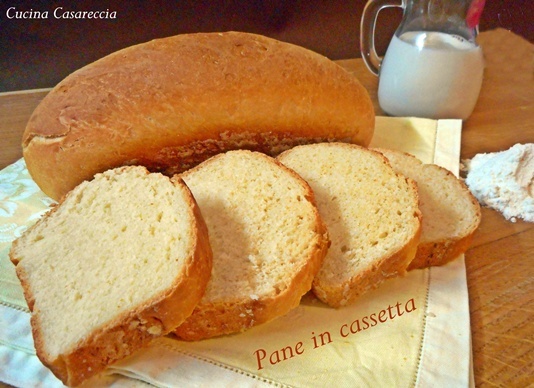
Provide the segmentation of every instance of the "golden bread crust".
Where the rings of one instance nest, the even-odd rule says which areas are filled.
[[[232,149],[250,149],[274,155],[297,144],[336,140],[368,145],[373,135],[375,117],[372,103],[367,92],[355,77],[335,63],[318,54],[300,47],[254,34],[230,32],[187,34],[155,40],[118,51],[80,69],[63,80],[43,99],[30,118],[23,136],[23,154],[32,177],[43,191],[52,198],[58,199],[82,181],[90,178],[95,174],[121,165],[139,164],[168,175],[181,172],[220,152]]]

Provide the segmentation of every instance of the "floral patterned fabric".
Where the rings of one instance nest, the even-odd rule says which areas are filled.
[[[32,225],[44,214],[49,211],[51,207],[55,202],[43,193],[31,178],[26,167],[24,160],[20,159],[0,172],[0,285],[0,301],[17,308],[27,310],[27,306],[22,293],[22,289],[16,277],[14,267],[9,259],[9,252],[12,242],[22,234],[28,227]]]

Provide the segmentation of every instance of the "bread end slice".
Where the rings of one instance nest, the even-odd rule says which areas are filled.
[[[480,206],[465,184],[447,169],[434,164],[425,164],[411,154],[389,149],[375,149],[386,156],[396,171],[416,181],[418,187],[420,199],[420,206],[423,216],[423,228],[420,242],[414,259],[409,266],[409,270],[443,265],[455,259],[469,248],[474,234],[480,224],[481,216]]]

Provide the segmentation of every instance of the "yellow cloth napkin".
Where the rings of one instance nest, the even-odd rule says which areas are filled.
[[[445,267],[412,271],[402,278],[392,279],[379,288],[361,297],[355,304],[339,309],[328,308],[310,294],[304,297],[300,306],[285,316],[242,333],[198,342],[182,342],[171,336],[155,341],[153,345],[114,365],[107,371],[159,386],[210,385],[215,382],[222,386],[251,386],[268,385],[310,387],[321,387],[335,381],[338,386],[423,386],[447,383],[466,387],[470,379],[469,348],[470,344],[468,303],[463,257]],[[11,242],[48,209],[52,202],[35,186],[21,160],[0,172],[0,304],[28,311],[12,266],[7,256]],[[375,133],[371,147],[393,148],[412,153],[426,163],[437,163],[458,174],[461,121],[377,117]],[[15,345],[11,346],[4,333],[0,331],[0,350],[9,356],[16,353]]]

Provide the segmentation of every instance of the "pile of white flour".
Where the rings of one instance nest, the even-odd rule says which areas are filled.
[[[505,151],[485,154],[478,154],[470,160],[466,161],[467,175],[465,182],[473,194],[482,205],[490,207],[501,212],[505,218],[513,222],[518,218],[534,223],[534,143],[527,144],[517,144]]]

